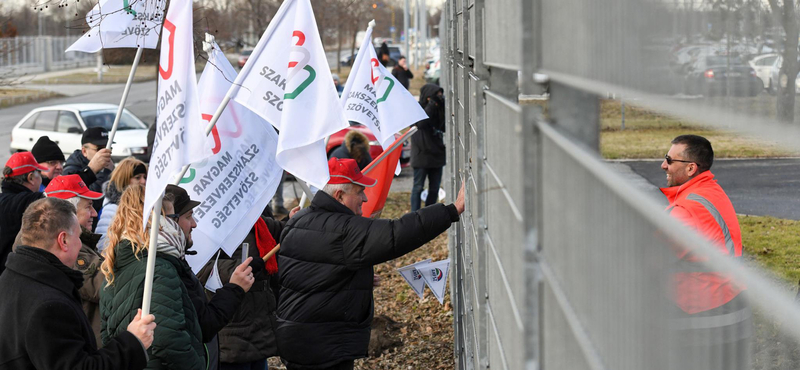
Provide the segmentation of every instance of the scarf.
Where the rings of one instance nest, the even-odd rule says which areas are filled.
[[[187,241],[182,231],[177,223],[171,219],[163,216],[161,216],[160,223],[160,229],[158,234],[157,247],[157,253],[161,253],[173,256],[179,259],[184,257]]]

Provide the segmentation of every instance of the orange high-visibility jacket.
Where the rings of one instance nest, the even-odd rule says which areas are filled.
[[[742,256],[742,247],[740,227],[733,207],[727,195],[719,185],[710,171],[706,171],[680,186],[660,188],[670,203],[667,210],[671,215],[699,233],[717,246],[720,253],[737,258]],[[717,308],[729,302],[743,290],[744,286],[739,283],[734,283],[729,275],[708,271],[701,263],[704,259],[685,251],[679,251],[678,256],[681,261],[682,272],[675,273],[673,277],[673,296],[678,306],[689,315]]]

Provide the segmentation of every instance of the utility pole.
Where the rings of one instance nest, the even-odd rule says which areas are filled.
[[[414,59],[414,67],[416,70],[419,66],[419,55],[420,29],[419,31],[420,25],[420,14],[419,10],[420,10],[419,4],[420,0],[415,0],[415,9],[414,13],[415,15],[414,30],[415,28],[414,37],[415,52]]]
[[[404,13],[403,19],[404,27],[403,33],[404,37],[405,45],[405,54],[406,58],[410,59],[409,35],[409,0],[405,0]]]

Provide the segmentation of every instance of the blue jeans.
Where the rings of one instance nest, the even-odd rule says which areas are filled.
[[[438,199],[438,195],[443,171],[443,167],[437,168],[413,168],[413,173],[414,177],[413,181],[413,185],[411,193],[411,212],[418,211],[421,207],[421,195],[424,187],[426,176],[428,179],[428,193],[425,202],[425,206],[429,206],[436,203]]]
[[[223,370],[267,370],[267,359],[260,360],[248,363],[220,363],[220,369]]]

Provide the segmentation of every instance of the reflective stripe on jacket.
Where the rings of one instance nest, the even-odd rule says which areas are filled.
[[[670,214],[709,240],[723,254],[737,258],[742,256],[742,247],[740,227],[733,206],[728,197],[719,185],[710,171],[706,171],[680,186],[661,189],[670,203],[667,210]],[[678,256],[685,265],[683,270],[692,265],[697,266],[697,271],[675,273],[673,279],[673,294],[677,305],[689,315],[717,308],[729,302],[743,290],[744,286],[734,282],[729,275],[715,272],[704,272],[704,267],[700,262],[705,260],[686,251],[679,251]]]

